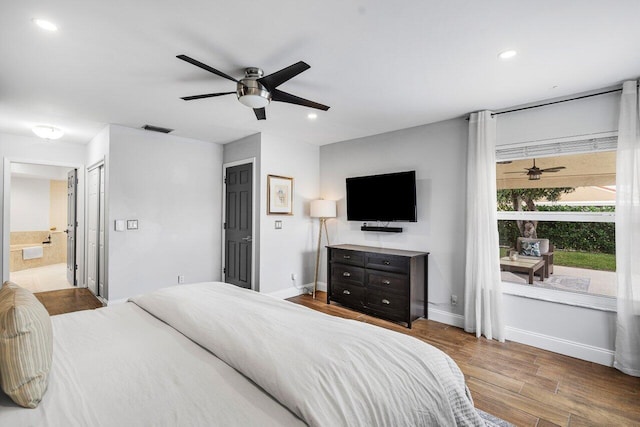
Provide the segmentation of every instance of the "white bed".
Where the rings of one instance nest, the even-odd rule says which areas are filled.
[[[272,426],[312,425],[316,426],[485,425],[474,409],[461,372],[450,358],[440,351],[414,338],[363,323],[333,317],[287,302],[218,282],[170,287],[134,298],[128,303],[91,311],[78,312],[52,317],[54,338],[53,361],[47,392],[37,408],[27,409],[18,406],[0,392],[0,426],[123,426],[128,425],[183,426]]]

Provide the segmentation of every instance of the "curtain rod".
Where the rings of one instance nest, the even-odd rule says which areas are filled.
[[[491,114],[494,116],[514,112],[546,106],[562,103],[570,101],[578,100],[601,95],[622,91],[622,87],[618,89],[616,89],[595,93],[581,96],[567,99],[540,104],[519,108],[503,111]]]

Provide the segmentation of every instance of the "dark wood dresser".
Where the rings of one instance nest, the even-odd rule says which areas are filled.
[[[370,315],[398,322],[405,322],[410,329],[413,320],[425,316],[427,312],[428,279],[428,252],[421,252],[353,245],[327,245],[328,253],[327,290],[327,303],[334,301],[345,306]]]

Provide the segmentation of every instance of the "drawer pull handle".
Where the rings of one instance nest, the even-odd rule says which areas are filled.
[[[384,304],[389,305],[390,303],[390,301],[386,299],[382,299],[381,303],[382,302]]]
[[[352,293],[348,290],[343,290],[343,294],[348,295],[349,295]]]
[[[343,258],[345,259],[349,259],[352,257],[348,255],[344,255]]]
[[[343,277],[350,277],[351,275],[351,273],[347,272],[343,272]]]
[[[390,285],[392,283],[388,280],[384,280],[383,279],[382,284],[386,285]]]
[[[386,260],[382,262],[384,263],[382,264],[386,265],[390,265],[390,261]]]

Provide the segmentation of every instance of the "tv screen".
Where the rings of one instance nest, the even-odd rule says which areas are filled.
[[[415,171],[403,172],[379,175],[346,178],[347,219],[354,221],[392,221],[417,222]]]

